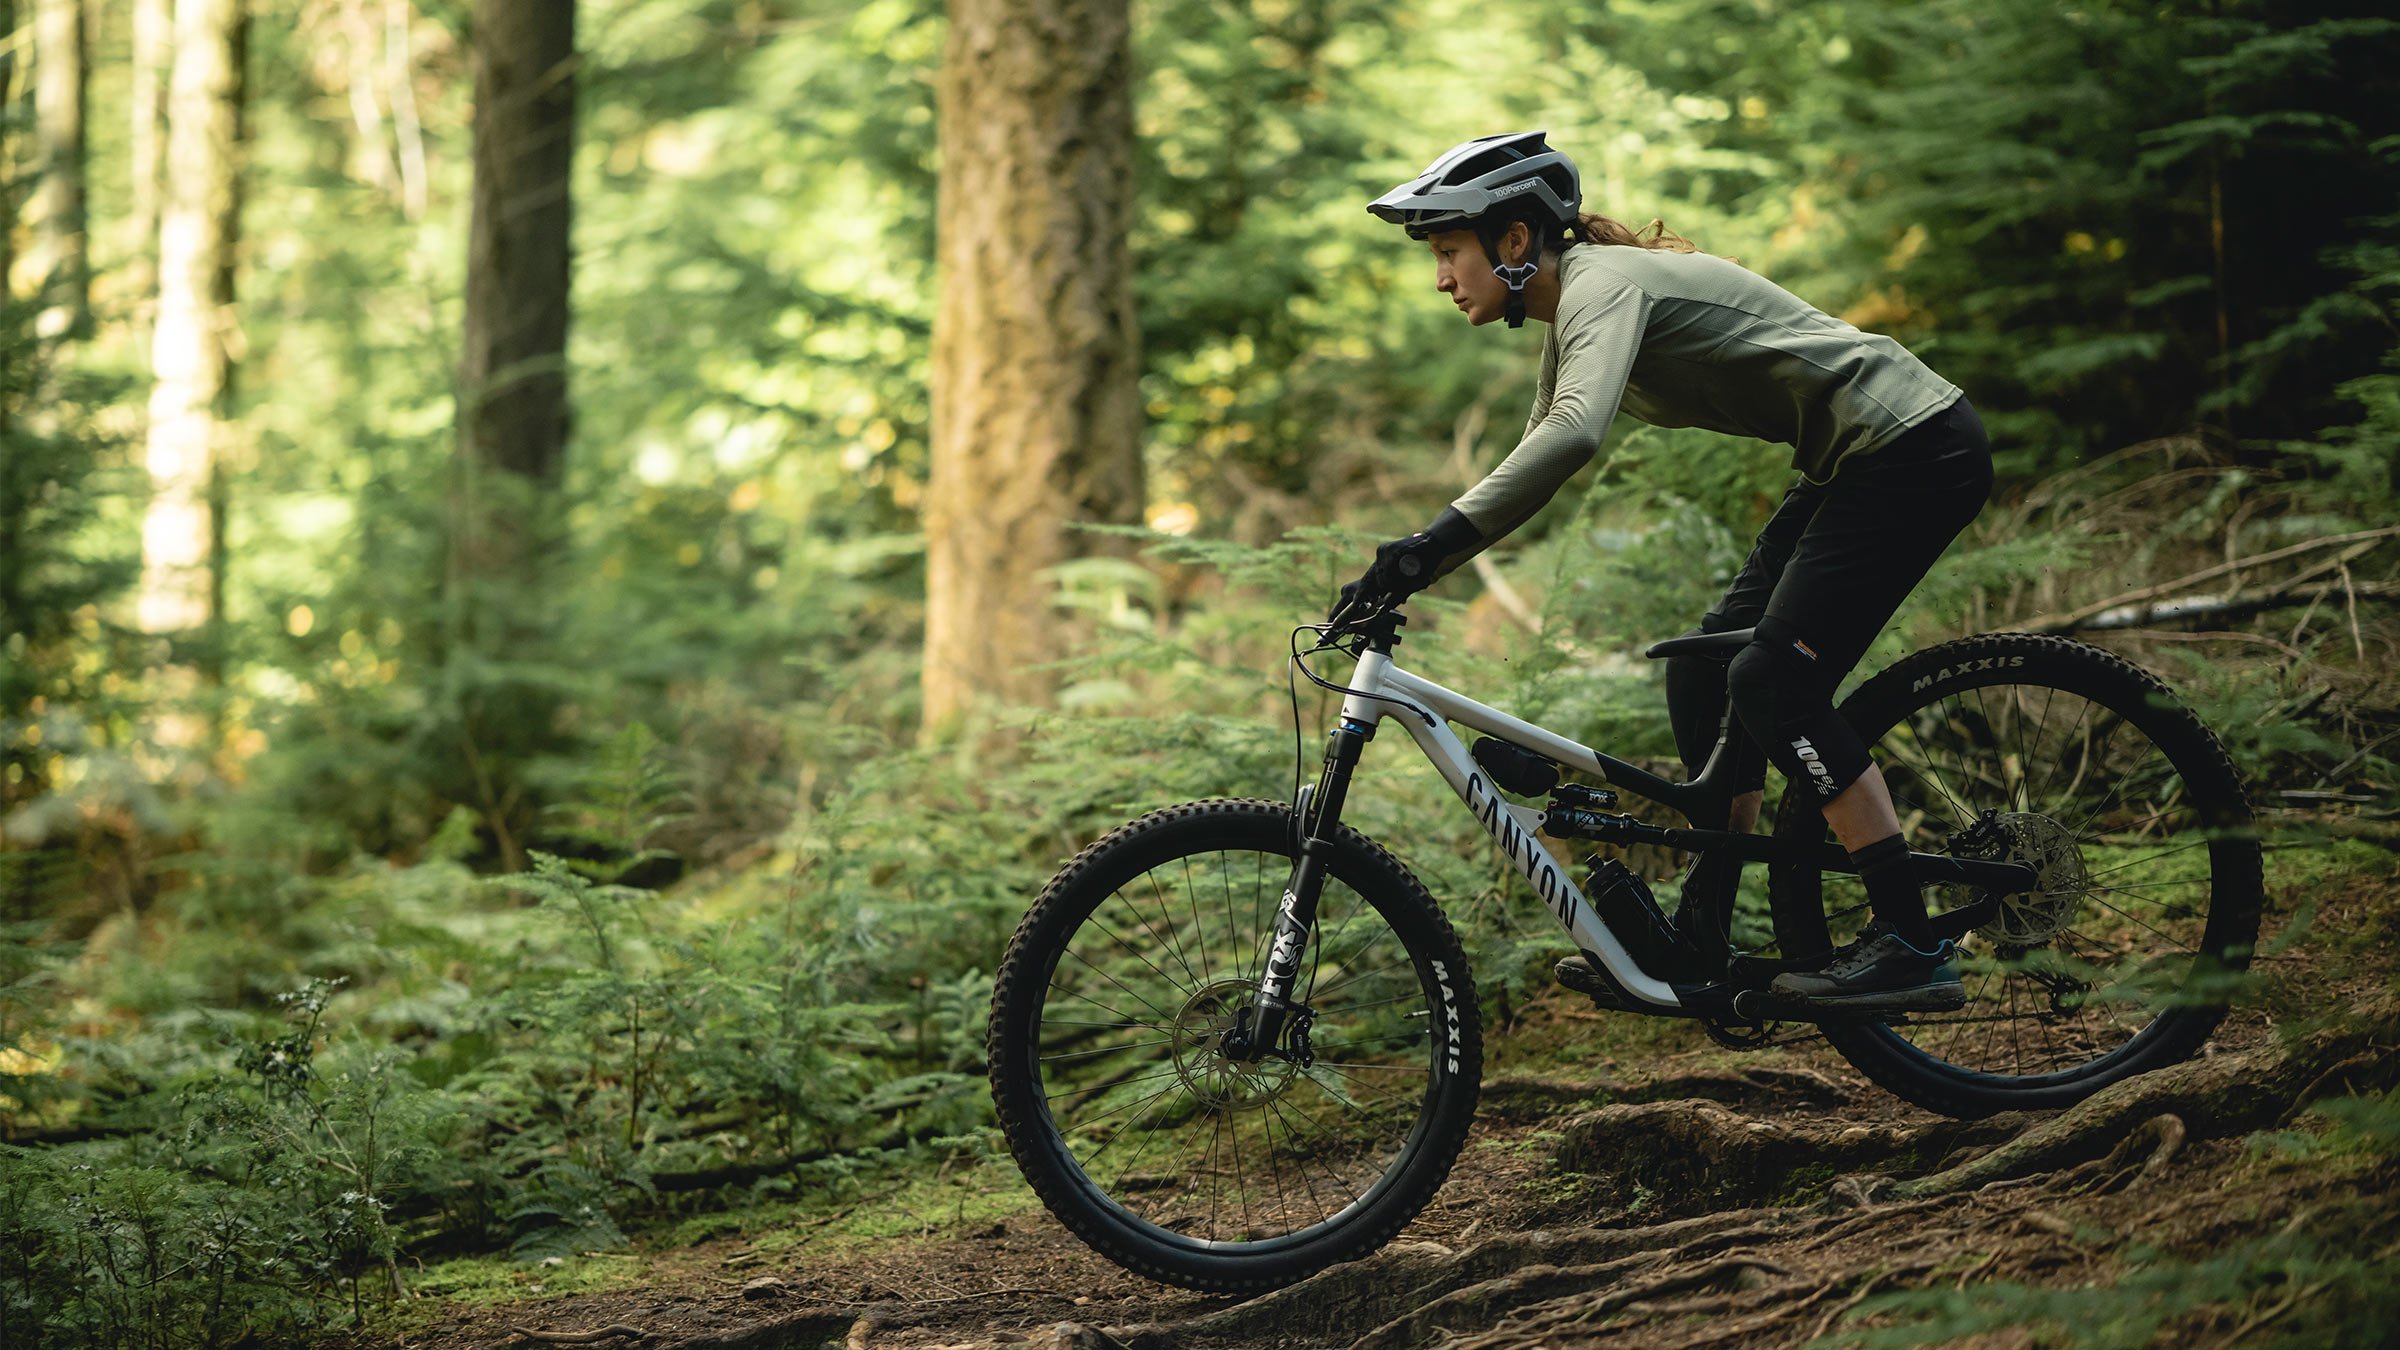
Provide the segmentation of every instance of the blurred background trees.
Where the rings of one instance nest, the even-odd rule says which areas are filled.
[[[1886,645],[2070,614],[2197,573],[2233,620],[2119,622],[2107,639],[2168,673],[2230,731],[2264,801],[2358,833],[2388,828],[2399,719],[2392,681],[2400,453],[2400,26],[2372,3],[1680,0],[1612,4],[1198,0],[24,0],[0,7],[0,196],[11,219],[0,318],[0,922],[0,1134],[88,1142],[170,1169],[196,1163],[152,1133],[171,1091],[205,1080],[265,1111],[296,1100],[229,1048],[292,1036],[279,998],[311,981],[353,1108],[402,1111],[422,1148],[367,1190],[288,1191],[351,1280],[407,1242],[592,1244],[663,1177],[779,1178],[975,1127],[979,989],[1030,888],[1096,827],[1168,799],[1284,790],[1292,746],[1278,644],[1388,532],[1413,529],[1514,445],[1541,333],[1460,327],[1420,250],[1361,207],[1465,136],[1540,125],[1584,167],[1590,208],[1674,229],[1919,352],[1977,400],[2001,450],[2002,492]],[[1730,571],[1787,475],[1775,448],[1621,424],[1610,453],[1486,568],[1437,592],[1424,664],[1506,682],[1515,709],[1665,754],[1654,673],[1615,657],[1689,621]],[[1419,824],[1400,830],[1447,901],[1510,934],[1490,873]],[[1015,737],[929,737],[965,709]],[[2339,549],[2206,573],[2335,535]],[[402,1196],[367,1221],[347,1193]]]

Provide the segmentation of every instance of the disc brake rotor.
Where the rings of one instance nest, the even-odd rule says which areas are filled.
[[[2090,889],[2089,873],[2071,832],[2049,816],[2033,813],[1999,813],[1987,822],[1999,837],[1994,859],[2023,865],[2034,871],[2037,879],[2034,890],[2001,896],[1997,916],[1976,930],[2005,949],[2028,949],[2046,945],[2073,922],[2078,904]]]

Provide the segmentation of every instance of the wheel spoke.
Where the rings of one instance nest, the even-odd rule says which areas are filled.
[[[1197,972],[1193,971],[1175,935],[1175,926],[1170,912],[1168,917],[1167,940],[1158,943],[1170,952],[1192,983],[1186,988],[1195,988],[1204,982]],[[1116,899],[1135,915],[1155,942],[1160,938],[1157,931],[1151,924],[1146,914],[1119,890],[1112,893],[1112,898]]]
[[[1196,992],[1196,987],[1182,984],[1153,962],[1148,957],[1101,921],[1096,911],[1090,921],[1093,925],[1157,974],[1171,986],[1188,995]]]

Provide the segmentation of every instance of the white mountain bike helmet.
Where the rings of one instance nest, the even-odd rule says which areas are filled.
[[[1402,226],[1412,238],[1423,240],[1445,230],[1474,229],[1496,274],[1510,288],[1504,316],[1512,329],[1525,321],[1523,288],[1536,272],[1545,239],[1562,235],[1576,224],[1581,202],[1579,174],[1569,157],[1547,146],[1545,130],[1485,136],[1464,142],[1441,155],[1416,178],[1385,193],[1367,207],[1376,217]],[[1525,219],[1532,228],[1532,246],[1524,262],[1512,266],[1501,262],[1498,241],[1508,223]]]

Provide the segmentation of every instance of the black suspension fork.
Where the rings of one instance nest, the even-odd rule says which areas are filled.
[[[1301,835],[1299,855],[1282,895],[1267,956],[1254,995],[1251,1016],[1226,1035],[1225,1051],[1235,1058],[1254,1062],[1276,1049],[1292,1007],[1291,994],[1317,915],[1318,903],[1334,850],[1333,834],[1339,822],[1350,778],[1365,745],[1374,736],[1374,724],[1346,717],[1330,736],[1319,781],[1303,799],[1295,827]]]

